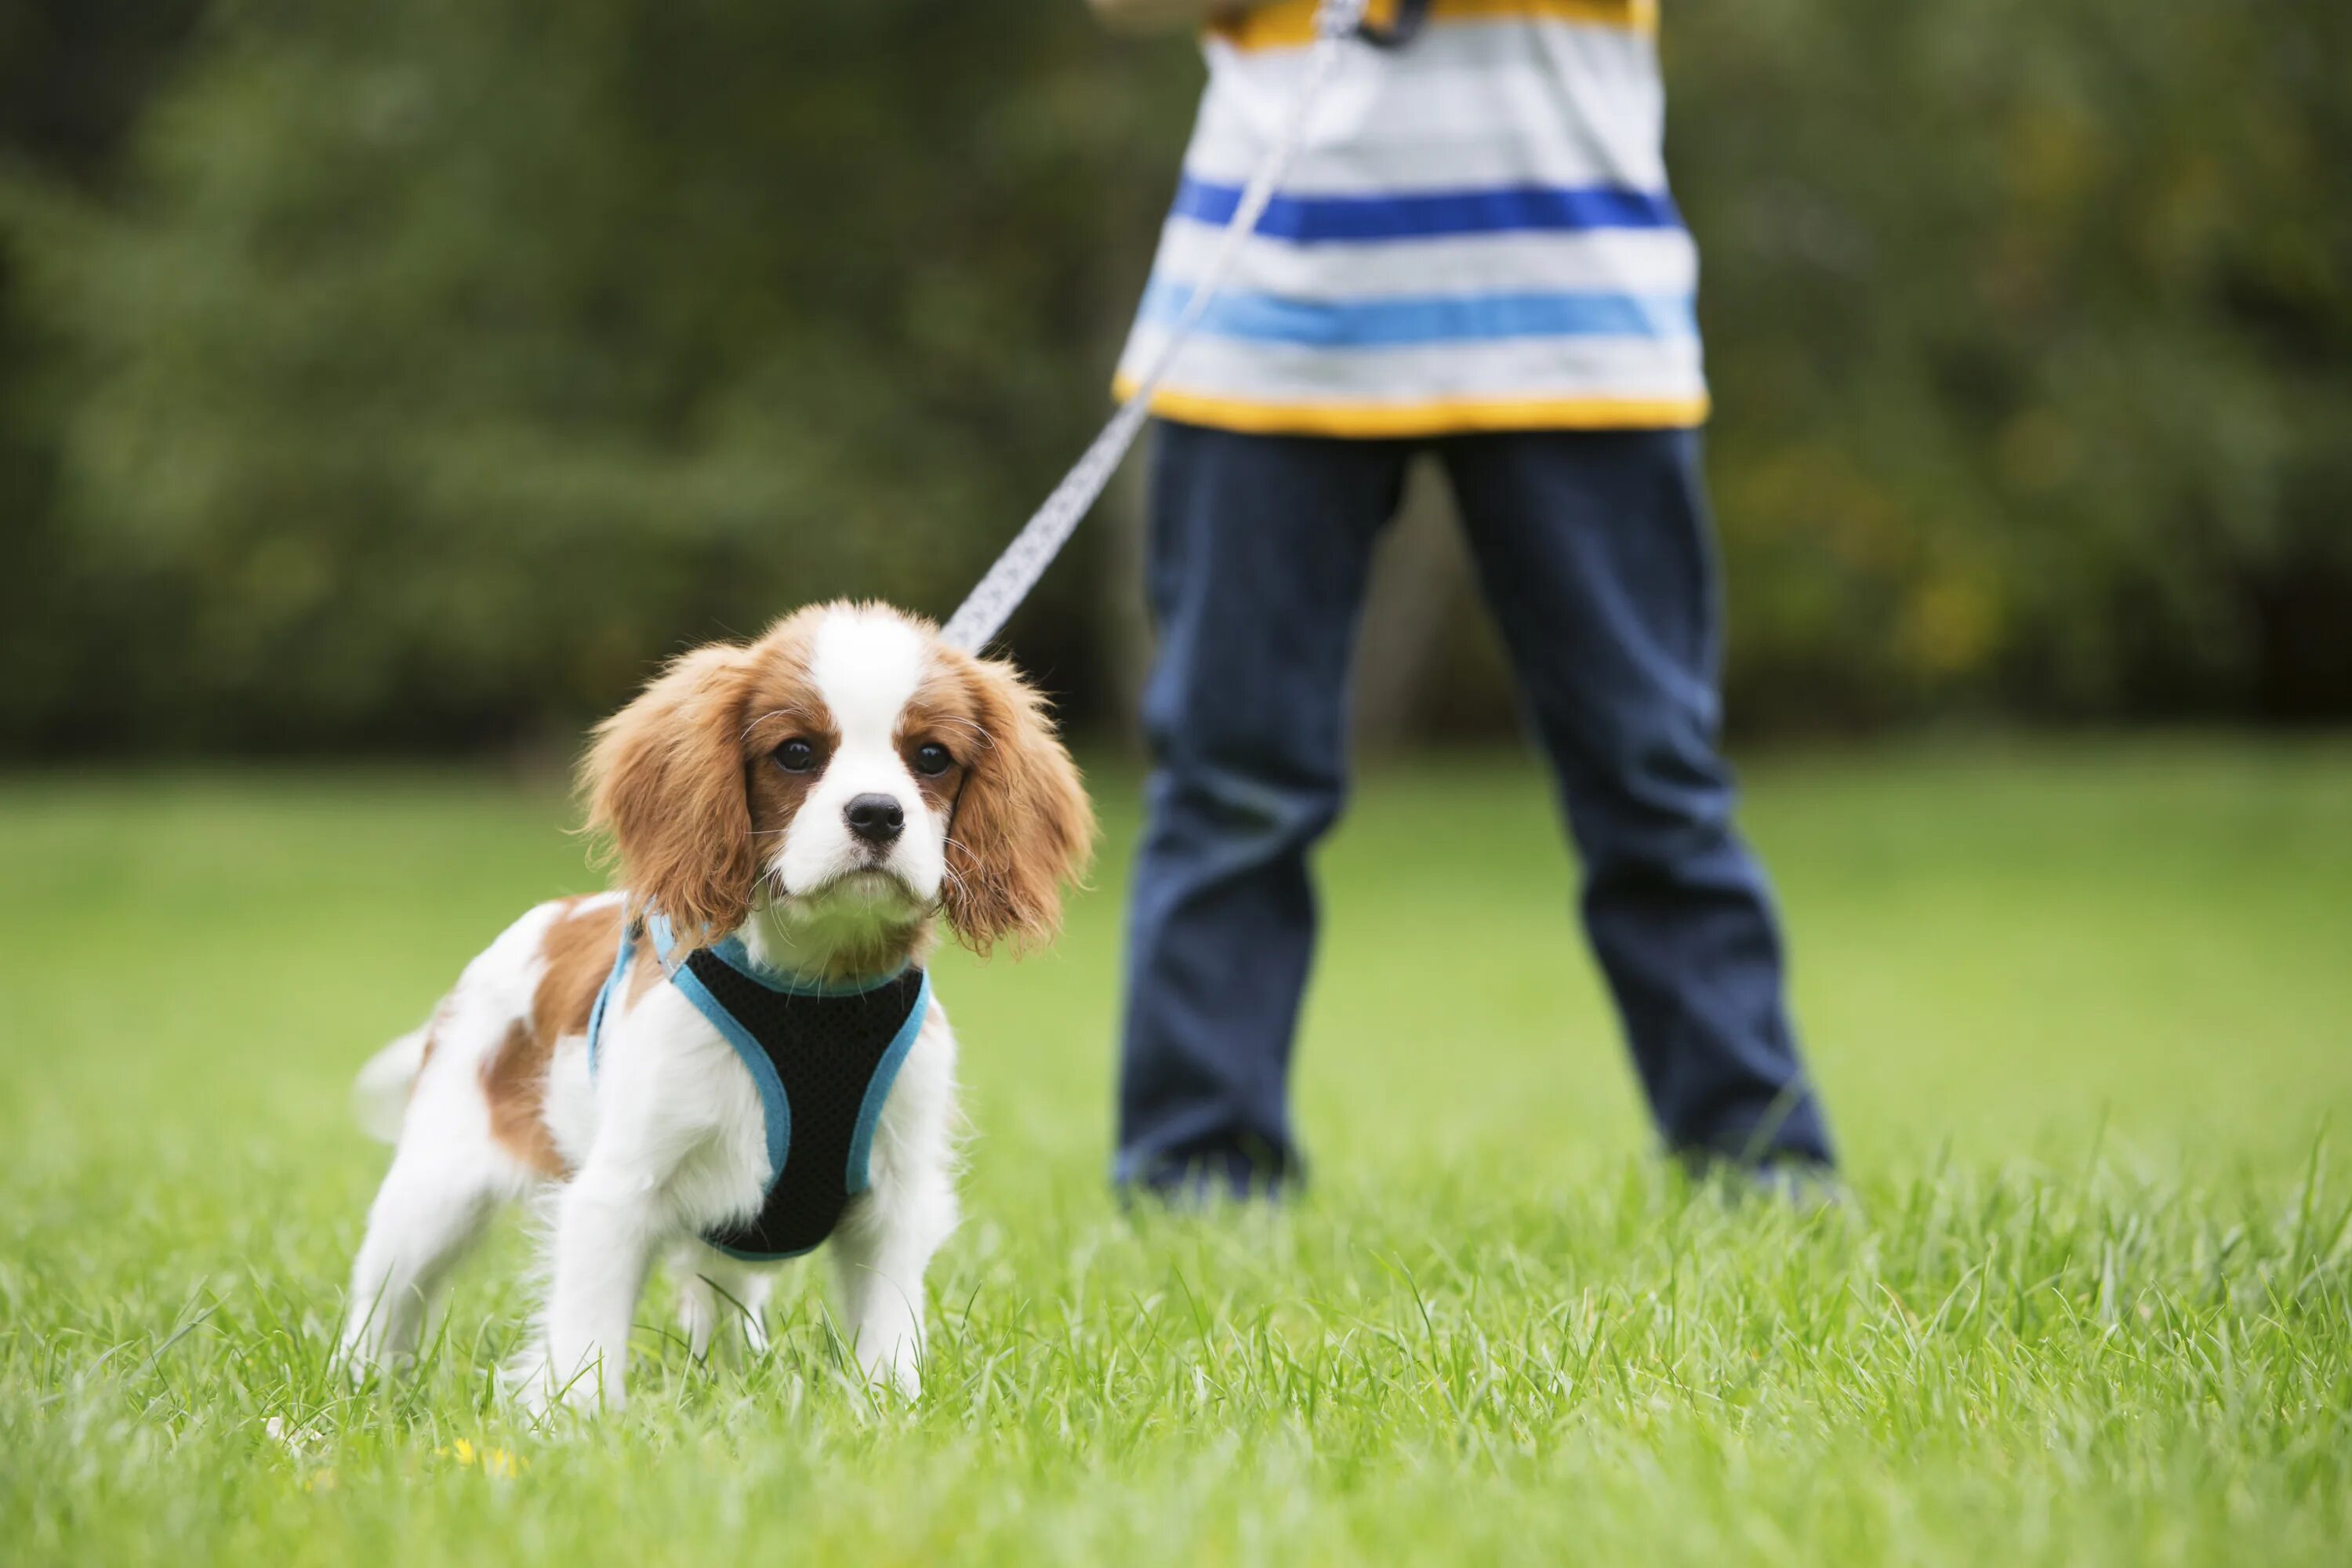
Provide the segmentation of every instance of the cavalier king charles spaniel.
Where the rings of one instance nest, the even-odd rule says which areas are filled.
[[[550,1281],[540,1325],[507,1380],[524,1401],[621,1404],[633,1313],[651,1265],[666,1257],[680,1279],[682,1334],[699,1358],[726,1311],[758,1352],[771,1263],[829,1240],[838,1276],[843,1335],[867,1377],[912,1395],[919,1391],[927,1264],[955,1225],[954,1037],[922,969],[938,914],[974,951],[1043,942],[1057,929],[1062,889],[1082,875],[1095,826],[1077,773],[1034,694],[1010,667],[945,645],[929,624],[874,605],[831,604],[796,613],[749,645],[712,645],[680,657],[598,731],[583,772],[591,827],[610,836],[622,891],[544,903],[525,914],[469,964],[424,1026],[383,1049],[360,1075],[361,1119],[396,1147],[355,1263],[341,1353],[357,1373],[409,1362],[437,1286],[500,1204],[548,1193]]]

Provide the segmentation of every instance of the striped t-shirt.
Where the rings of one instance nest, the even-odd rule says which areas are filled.
[[[1666,187],[1654,0],[1433,0],[1427,27],[1399,50],[1353,49],[1330,75],[1288,176],[1152,404],[1167,418],[1238,430],[1377,437],[1502,429],[1684,426],[1706,417],[1706,395],[1694,309],[1696,252]],[[1125,396],[1183,310],[1255,161],[1278,133],[1313,39],[1314,0],[1285,0],[1213,26],[1203,40],[1211,73],[1179,187],[1118,379]]]

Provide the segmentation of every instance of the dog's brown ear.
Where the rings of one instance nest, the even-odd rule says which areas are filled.
[[[983,955],[999,941],[1009,940],[1018,952],[1050,940],[1059,927],[1062,887],[1080,880],[1091,858],[1096,821],[1077,771],[1047,716],[1043,700],[1006,663],[960,657],[981,731],[958,796],[948,845],[944,909],[962,943]]]
[[[668,918],[686,946],[713,941],[740,925],[747,916],[758,877],[741,742],[750,659],[747,649],[713,644],[674,659],[630,705],[599,725],[582,772],[590,829],[610,835],[633,917],[651,907]]]

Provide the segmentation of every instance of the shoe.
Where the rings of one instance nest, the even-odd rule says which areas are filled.
[[[1848,1194],[1833,1166],[1821,1161],[1791,1156],[1743,1161],[1709,1151],[1684,1151],[1675,1157],[1694,1184],[1715,1186],[1733,1197],[1759,1199],[1782,1204],[1803,1215],[1844,1206]]]
[[[1236,1206],[1286,1203],[1303,1184],[1299,1173],[1254,1160],[1238,1151],[1215,1151],[1158,1163],[1145,1172],[1115,1176],[1115,1190],[1124,1208],[1147,1205],[1176,1212],[1195,1213]]]

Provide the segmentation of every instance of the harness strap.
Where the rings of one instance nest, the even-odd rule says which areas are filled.
[[[784,1170],[790,1147],[793,1118],[789,1098],[773,1062],[754,1035],[714,995],[690,963],[682,963],[671,967],[667,964],[667,945],[656,931],[657,952],[669,970],[668,979],[732,1048],[751,1076],[762,1106],[765,1146],[769,1166],[767,1187],[772,1189]]]
[[[690,954],[684,962],[674,958],[678,944],[669,921],[650,911],[642,921],[624,924],[613,968],[593,1004],[587,1029],[587,1064],[593,1080],[599,1065],[602,1030],[615,996],[633,963],[638,941],[647,941],[668,980],[728,1043],[745,1065],[761,1101],[771,1189],[783,1176],[790,1148],[793,1119],[789,1095],[767,1047],[706,984]],[[889,1092],[929,1013],[932,998],[930,976],[924,973],[908,1012],[891,1037],[861,1094],[841,1177],[843,1192],[853,1196],[869,1189],[871,1149]],[[761,973],[738,939],[732,937],[699,952],[767,991],[812,997],[860,995],[900,979],[904,967],[887,975],[836,985],[780,979]]]
[[[613,970],[597,994],[590,1016],[586,1043],[588,1070],[593,1082],[599,1067],[602,1028],[614,999],[631,965],[641,935],[651,942],[654,954],[669,982],[696,1007],[736,1052],[752,1079],[762,1103],[771,1184],[782,1173],[790,1144],[791,1114],[789,1100],[772,1062],[756,1039],[695,974],[689,963],[673,961],[677,944],[674,930],[666,917],[650,910],[642,922],[625,922]]]

